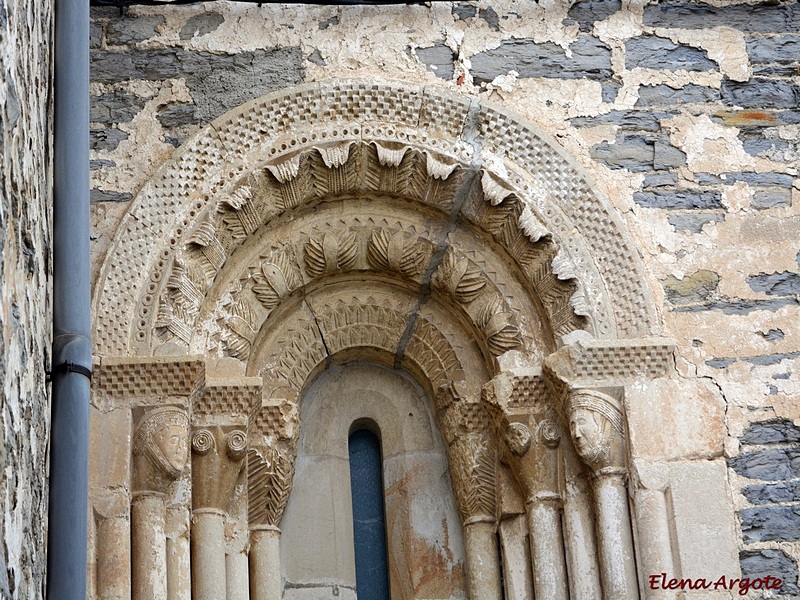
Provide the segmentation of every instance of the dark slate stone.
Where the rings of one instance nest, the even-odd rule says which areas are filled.
[[[110,151],[116,149],[120,142],[128,138],[128,134],[115,128],[109,128],[100,130],[90,130],[90,148],[94,150],[103,150]]]
[[[791,189],[787,188],[768,188],[770,189],[757,190],[754,195],[751,205],[752,208],[760,210],[775,208],[783,208],[791,206],[792,198]]]
[[[765,77],[769,78],[782,77],[794,77],[798,72],[798,67],[791,65],[758,65],[753,67],[753,75],[756,77]]]
[[[696,234],[701,232],[704,225],[709,223],[724,222],[724,215],[715,213],[697,213],[695,214],[684,214],[672,215],[668,217],[668,222],[674,227],[676,232],[682,231]]]
[[[758,332],[766,341],[775,341],[783,339],[785,335],[783,331],[779,329],[770,329],[767,333]]]
[[[100,48],[102,43],[103,31],[103,27],[101,23],[97,22],[90,22],[90,48]]]
[[[698,172],[693,175],[698,184],[704,185],[722,184],[723,180],[719,176],[707,173]]]
[[[164,17],[158,16],[141,16],[143,17],[111,19],[108,23],[106,33],[106,43],[109,45],[121,45],[134,44],[151,38],[156,35],[156,28],[163,24],[165,21]]]
[[[727,367],[736,362],[736,359],[732,359],[728,358],[726,359],[717,358],[713,359],[705,360],[705,364],[711,368],[718,369],[723,369]]]
[[[95,51],[91,55],[91,78],[97,83],[112,83],[133,79],[160,80],[179,77],[185,78],[190,93],[197,107],[198,122],[206,122],[251,99],[281,88],[299,84],[304,80],[303,57],[299,48],[293,47],[245,52],[234,55],[220,55],[207,52],[194,52],[181,49],[132,49],[126,52]]]
[[[798,576],[798,567],[794,560],[780,549],[763,549],[761,550],[744,550],[739,553],[740,565],[743,577],[753,580],[770,576],[781,579],[782,586],[776,591],[778,597],[791,594],[795,595],[800,594],[800,588],[797,584]]]
[[[712,121],[736,127],[740,129],[753,129],[757,130],[767,127],[774,127],[779,125],[788,124],[783,121],[783,115],[792,114],[787,112],[764,111],[758,110],[733,110],[729,111],[721,111],[711,116]]]
[[[181,103],[179,104],[173,104],[162,107],[159,111],[156,116],[161,125],[166,128],[177,127],[197,123],[196,113],[195,115],[196,107],[192,104]]]
[[[116,163],[112,160],[98,159],[90,160],[90,170],[100,170],[104,168],[108,168],[115,167]]]
[[[115,18],[120,16],[120,8],[110,7],[90,6],[90,19]]]
[[[605,80],[611,77],[611,53],[610,48],[592,36],[582,34],[570,47],[572,56],[568,58],[564,49],[553,43],[536,44],[532,39],[507,40],[498,47],[478,54],[471,58],[473,80],[478,84],[491,82],[495,77],[506,74],[513,69],[524,78],[534,77],[587,78],[595,80]]]
[[[621,0],[609,0],[607,1],[593,1],[577,2],[571,6],[568,13],[568,17],[579,24],[580,30],[584,32],[591,32],[595,22],[604,20],[621,9]]]
[[[624,130],[658,132],[661,128],[660,120],[671,117],[673,113],[663,112],[652,112],[636,110],[621,110],[619,111],[614,111],[594,117],[583,117],[571,119],[571,123],[577,127],[582,127],[602,125],[615,125]]]
[[[750,508],[739,511],[743,539],[746,543],[770,541],[791,541],[800,540],[800,505],[792,505],[788,506]]]
[[[202,36],[212,32],[218,28],[224,21],[224,17],[220,14],[216,12],[210,12],[191,16],[180,31],[180,40],[191,40],[194,36]]]
[[[655,27],[694,29],[704,29],[721,26],[734,28],[742,31],[772,33],[800,31],[800,8],[797,4],[781,5],[766,2],[759,5],[738,5],[718,7],[699,2],[689,2],[680,0],[672,2],[662,2],[644,7],[643,25]]]
[[[746,82],[738,82],[725,78],[721,85],[721,96],[724,103],[745,108],[763,109],[778,108],[796,108],[800,102],[800,86],[787,81],[775,80],[754,77]]]
[[[451,11],[454,17],[459,20],[465,20],[476,16],[477,12],[476,7],[468,4],[459,4],[452,7]]]
[[[751,36],[746,39],[747,52],[752,63],[791,63],[800,62],[800,36],[796,35],[783,35],[767,38],[760,36]]]
[[[648,208],[673,209],[721,209],[721,193],[717,191],[673,190],[653,190],[634,193],[634,201],[637,205]]]
[[[320,30],[324,30],[328,29],[331,25],[335,25],[339,24],[339,20],[338,16],[334,16],[330,18],[320,22],[318,26]]]
[[[479,10],[479,17],[485,21],[488,25],[490,29],[495,31],[499,31],[499,17],[495,10],[491,7]]]
[[[771,139],[760,137],[748,137],[743,140],[743,147],[746,152],[752,156],[761,157],[767,157],[776,160],[783,160],[782,154],[793,149],[792,144],[786,141],[777,139]]]
[[[91,97],[90,122],[95,123],[112,124],[128,122],[132,120],[134,116],[140,112],[144,106],[145,100],[121,90],[116,90],[118,91]]]
[[[328,65],[317,48],[309,55],[308,60],[319,66],[324,66]]]
[[[794,352],[792,353],[781,353],[748,357],[744,359],[748,363],[761,366],[768,366],[778,364],[784,360],[793,360],[796,358],[800,357],[800,352]]]
[[[653,86],[640,86],[639,91],[639,97],[635,105],[636,106],[675,105],[697,103],[706,103],[719,100],[720,96],[719,91],[713,88],[691,84],[687,85],[680,89],[676,89],[664,84]]]
[[[654,143],[654,150],[653,167],[657,170],[662,170],[680,166],[687,164],[686,155],[684,152],[668,143],[657,139]]]
[[[419,60],[430,70],[439,77],[449,81],[453,78],[454,72],[454,56],[452,50],[443,43],[438,43],[432,47],[422,48],[417,48],[415,52]]]
[[[645,176],[643,184],[645,188],[655,187],[674,186],[677,182],[677,176],[673,173],[650,173]]]
[[[783,272],[770,274],[762,273],[747,277],[747,282],[754,291],[766,293],[768,295],[796,295],[800,294],[800,274],[791,272]]]
[[[644,135],[617,135],[614,144],[606,142],[596,145],[591,150],[591,157],[601,161],[613,169],[626,169],[630,171],[649,171],[653,169],[654,149],[654,143]]]
[[[793,183],[793,176],[780,173],[766,173],[744,172],[730,172],[723,175],[723,180],[729,183],[744,182],[752,185],[777,186],[784,186],[791,187]]]
[[[705,71],[718,70],[718,64],[709,59],[705,51],[690,46],[676,44],[667,39],[655,36],[646,35],[628,40],[626,44],[626,68],[631,69],[638,67],[653,69],[676,71],[680,69],[688,71]]]
[[[129,193],[112,191],[107,191],[94,188],[90,190],[90,203],[93,204],[105,202],[126,202],[131,200],[133,196]]]
[[[615,102],[618,92],[622,85],[617,83],[610,82],[601,83],[601,98],[603,102],[607,103],[611,103]]]
[[[777,311],[787,306],[793,306],[800,305],[800,301],[796,298],[784,297],[783,298],[763,300],[759,299],[730,299],[718,300],[702,305],[698,305],[678,306],[673,308],[673,312],[702,312],[712,310],[720,310],[727,315],[747,315],[754,311]]]
[[[766,481],[779,481],[800,478],[800,448],[776,448],[743,453],[729,460],[729,465],[739,475],[747,478]]]

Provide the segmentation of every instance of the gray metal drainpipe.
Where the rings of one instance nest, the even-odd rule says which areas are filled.
[[[52,387],[46,596],[48,600],[80,600],[86,597],[89,419],[90,382],[92,361],[90,296],[89,232],[89,0],[54,0],[54,27],[53,230],[53,310]]]

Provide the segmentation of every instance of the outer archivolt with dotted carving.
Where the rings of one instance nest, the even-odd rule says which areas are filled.
[[[464,205],[465,218],[507,252],[508,261],[520,260],[528,288],[539,296],[552,329],[559,334],[587,325],[573,320],[584,313],[596,337],[642,337],[653,333],[655,322],[639,264],[615,217],[559,148],[534,129],[489,104],[481,103],[478,130],[485,143],[478,149],[464,141],[462,128],[471,100],[405,84],[356,81],[341,81],[310,85],[258,99],[225,116],[194,138],[138,195],[117,234],[101,274],[95,298],[96,342],[100,355],[147,354],[162,342],[151,334],[157,318],[162,329],[181,339],[181,324],[192,318],[193,286],[202,292],[215,281],[214,271],[229,260],[236,248],[269,220],[297,207],[315,205],[333,196],[386,194],[406,197],[441,212],[453,204],[453,191],[469,164],[481,163],[484,176],[476,180],[475,202]],[[167,290],[174,267],[170,260],[178,248],[185,256],[196,255],[206,281],[192,276]],[[337,256],[335,266],[323,243],[303,266],[313,269],[346,268],[347,255]],[[392,245],[391,263],[409,269],[415,262]],[[556,253],[572,268],[551,269]],[[571,306],[572,317],[565,318],[564,306]],[[502,163],[502,174],[492,167]]]

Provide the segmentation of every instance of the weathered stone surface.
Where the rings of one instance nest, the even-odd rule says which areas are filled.
[[[714,301],[705,305],[689,306],[679,306],[672,309],[677,312],[684,311],[689,312],[711,310],[720,310],[727,315],[746,315],[755,311],[777,311],[785,307],[800,304],[795,298],[783,298],[772,300],[746,299],[738,298],[733,299]]]
[[[144,105],[144,100],[132,94],[119,90],[113,92],[91,97],[90,116],[91,123],[114,124],[128,122],[132,120],[134,116],[140,112]]]
[[[797,124],[800,120],[800,112],[792,111],[752,110],[732,110],[730,111],[721,111],[712,116],[712,120],[734,126],[741,129],[759,129],[767,127],[773,127],[786,124]]]
[[[791,541],[800,540],[800,505],[792,505],[788,506],[764,507],[750,508],[739,511],[743,538],[746,543],[772,541]]]
[[[525,39],[505,41],[497,48],[479,53],[471,58],[473,79],[477,84],[490,82],[498,76],[505,75],[513,69],[523,78],[532,77],[586,78],[594,80],[607,79],[611,74],[611,53],[610,48],[592,36],[582,35],[570,46],[571,56],[567,56],[566,51],[561,47],[552,43],[536,44],[533,40]]]
[[[202,36],[212,32],[218,28],[224,21],[224,17],[220,14],[216,12],[208,12],[190,17],[180,32],[180,39],[187,40],[197,36]]]
[[[666,169],[686,164],[686,155],[681,151],[670,144],[667,136],[652,136],[624,134],[617,136],[615,143],[611,144],[604,142],[592,148],[591,153],[592,157],[603,162],[612,168],[623,168],[633,172]]]
[[[454,58],[452,50],[443,43],[439,43],[433,46],[425,48],[417,48],[415,52],[419,60],[438,76],[447,80],[451,80],[454,73]]]
[[[773,188],[765,190],[757,190],[754,195],[751,207],[761,210],[765,209],[781,207],[789,207],[792,203],[792,193],[790,188]]]
[[[753,185],[776,186],[782,186],[791,187],[793,183],[794,178],[790,175],[782,173],[765,173],[742,172],[738,173],[725,173],[721,175],[722,180],[728,183],[733,183],[741,181]]]
[[[775,37],[751,36],[746,39],[747,49],[751,62],[756,63],[789,63],[800,62],[800,36],[796,35],[780,35]]]
[[[93,80],[102,83],[112,83],[129,79],[160,80],[180,77],[185,79],[191,95],[197,107],[197,117],[203,123],[250,99],[263,95],[279,88],[297,84],[303,81],[303,58],[299,48],[277,48],[268,50],[259,50],[231,55],[221,55],[204,52],[192,52],[180,49],[132,49],[126,52],[96,51],[91,54],[91,76]]]
[[[634,110],[623,110],[619,111],[614,111],[601,115],[593,117],[582,117],[571,119],[571,123],[577,127],[584,127],[602,125],[615,125],[624,130],[658,132],[661,128],[661,120],[669,118],[673,115],[667,112],[653,112]]]
[[[156,117],[163,127],[170,128],[193,124],[198,122],[196,115],[196,107],[192,104],[180,103],[182,104],[174,104],[165,106],[157,113]]]
[[[687,2],[678,0],[645,7],[643,22],[648,26],[671,28],[698,29],[713,27],[730,27],[748,32],[780,33],[797,31],[800,26],[800,10],[795,4],[785,5],[774,5],[767,3],[755,5],[740,5],[716,6],[700,2]]]
[[[800,501],[800,480],[790,481],[775,483],[751,485],[743,488],[742,493],[751,504],[774,504]]]
[[[794,77],[797,73],[797,67],[793,65],[755,65],[753,68],[753,75],[757,78],[789,78]]]
[[[486,8],[479,10],[478,16],[486,22],[491,30],[495,31],[499,31],[499,17],[496,11],[490,6]]]
[[[612,82],[610,83],[601,83],[601,98],[603,102],[612,103],[615,101],[619,90],[622,88],[621,84]]]
[[[766,366],[778,364],[785,360],[792,360],[800,357],[800,350],[799,352],[770,354],[766,355],[747,357],[743,359],[745,361],[755,365]]]
[[[685,214],[669,215],[668,222],[674,227],[677,232],[701,233],[703,226],[709,223],[719,223],[724,221],[724,215],[717,213],[698,213],[694,214]]]
[[[120,142],[127,139],[129,137],[127,133],[113,127],[99,130],[91,130],[89,135],[90,139],[90,148],[93,150],[112,150],[116,149]]]
[[[700,302],[707,300],[716,290],[719,284],[719,275],[714,272],[706,270],[701,270],[680,280],[671,276],[662,282],[665,290],[668,301],[676,305]]]
[[[768,157],[774,160],[784,160],[784,154],[793,151],[793,144],[784,140],[759,137],[748,137],[743,140],[743,147],[746,152],[753,156],[764,157]]]
[[[90,160],[90,170],[99,170],[105,168],[117,166],[115,162],[111,160],[101,159],[96,159],[94,160]]]
[[[717,191],[671,190],[654,190],[645,192],[635,192],[633,198],[635,203],[641,206],[649,208],[676,209],[709,209],[722,208],[721,201],[721,193]]]
[[[679,70],[694,71],[709,71],[718,69],[718,64],[709,59],[705,51],[689,46],[676,44],[667,39],[655,36],[640,36],[627,41],[625,45],[626,68],[631,69],[638,67],[653,69],[675,71]]]
[[[689,84],[679,89],[676,89],[667,85],[662,84],[653,86],[643,86],[639,88],[639,98],[636,103],[636,107],[643,106],[669,105],[701,103],[712,102],[719,99],[720,95],[719,91],[713,88],[693,84]]]
[[[782,550],[768,549],[760,550],[747,550],[740,552],[739,556],[742,576],[753,580],[770,576],[782,579],[782,585],[777,593],[779,597],[791,594],[800,594],[800,588],[797,583],[798,577],[798,567],[795,561]]]
[[[106,41],[107,45],[126,45],[144,41],[155,36],[157,27],[163,25],[165,21],[164,17],[160,16],[141,16],[134,18],[123,18],[113,19],[108,22],[106,29]]]
[[[464,20],[474,17],[477,13],[477,8],[469,4],[459,4],[452,7],[451,12],[457,19]]]
[[[125,192],[108,191],[94,188],[90,191],[90,203],[109,202],[126,202],[132,200],[132,194]]]
[[[800,478],[800,448],[776,448],[774,449],[762,450],[743,453],[729,460],[729,464],[740,476],[767,481],[776,481],[789,479]]]
[[[766,274],[763,273],[747,277],[747,282],[754,291],[766,293],[768,295],[796,295],[800,294],[800,274],[789,272],[784,272],[780,273]]]
[[[746,82],[740,82],[724,79],[721,85],[721,98],[725,104],[754,109],[784,108],[791,109],[796,108],[800,102],[800,86],[787,81],[773,80],[755,77]]]
[[[789,420],[777,420],[773,421],[763,421],[750,424],[742,436],[740,440],[742,444],[757,445],[763,445],[777,443],[795,443],[800,442],[800,428],[796,426]]]
[[[674,173],[650,173],[645,175],[643,184],[644,188],[655,187],[674,186],[677,182],[677,175]]]
[[[90,22],[90,48],[100,48],[102,43],[103,35],[103,27],[101,23],[95,22]]]
[[[596,21],[601,21],[618,12],[621,7],[621,0],[609,0],[607,1],[582,1],[574,3],[570,8],[568,14],[568,18],[573,20],[578,23],[581,31],[586,32],[591,32]]]

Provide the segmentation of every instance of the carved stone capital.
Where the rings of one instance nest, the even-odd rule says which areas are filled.
[[[233,492],[247,453],[247,434],[241,427],[208,426],[193,429],[191,442],[192,460],[192,499],[193,509],[215,509],[225,511]]]
[[[178,478],[186,465],[189,427],[189,421],[186,411],[177,407],[161,407],[149,411],[142,416],[135,428],[133,436],[133,492],[150,491],[164,493],[171,482]]]
[[[623,406],[614,396],[597,390],[586,388],[570,390],[567,409],[571,436],[578,454],[585,464],[591,468],[595,475],[618,474],[623,471],[626,465],[626,430]]]

